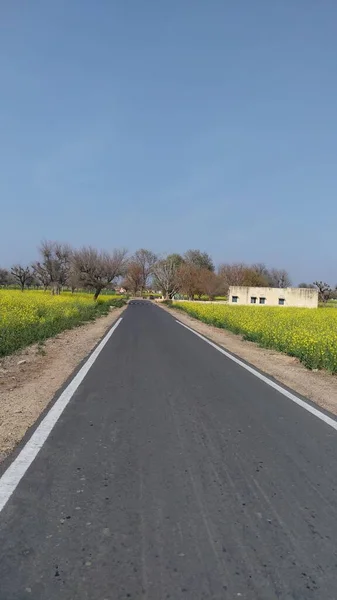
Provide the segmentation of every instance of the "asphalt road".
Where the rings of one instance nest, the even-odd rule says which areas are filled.
[[[78,389],[41,450],[0,515],[0,600],[97,600],[142,599],[153,600],[250,599],[262,600],[337,599],[337,432],[240,367],[175,322],[172,316],[151,304],[138,302],[129,306],[122,321]]]

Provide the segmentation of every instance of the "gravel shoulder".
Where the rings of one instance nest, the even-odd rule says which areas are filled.
[[[125,309],[125,307],[119,309],[114,309],[106,316],[101,317],[94,321],[71,330],[64,331],[55,337],[47,340],[43,345],[35,344],[0,360],[0,462],[12,451],[49,403],[57,391],[71,374],[77,366],[90,352]]]
[[[252,342],[244,340],[242,336],[233,333],[204,323],[174,308],[168,308],[157,304],[164,310],[176,316],[179,320],[234,354],[248,362],[293,390],[311,400],[321,407],[337,415],[337,377],[327,372],[313,372],[304,367],[297,358],[288,356],[270,349],[265,349]]]

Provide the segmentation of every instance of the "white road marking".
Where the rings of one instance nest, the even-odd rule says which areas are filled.
[[[283,395],[315,416],[327,424],[334,429],[337,430],[337,421],[327,415],[309,404],[259,372],[220,347],[193,329],[176,319],[177,323],[190,331],[231,360],[239,365],[265,383]]]
[[[103,349],[118,326],[121,322],[123,318],[119,318],[89,357],[85,363],[57,400],[53,405],[18,455],[2,476],[0,479],[0,513],[39,452],[51,432],[53,428],[74,394]]]

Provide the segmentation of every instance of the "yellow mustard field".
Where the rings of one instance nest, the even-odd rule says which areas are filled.
[[[98,316],[108,312],[111,305],[120,306],[124,301],[120,297],[104,295],[95,303],[91,294],[85,294],[65,292],[57,296],[52,296],[50,292],[36,291],[0,290],[0,357],[9,354],[16,350],[34,342],[42,341],[64,330],[94,319]]]
[[[255,342],[264,347],[278,350],[300,359],[309,369],[326,369],[333,373],[337,373],[337,309],[329,309],[325,308],[313,309],[282,307],[234,306],[198,303],[199,302],[175,302],[174,306],[203,322],[227,329],[235,333],[243,334],[244,338]]]

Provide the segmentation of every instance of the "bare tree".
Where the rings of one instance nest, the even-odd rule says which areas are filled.
[[[275,268],[270,270],[271,287],[283,288],[290,287],[291,283],[290,277],[288,273],[285,269],[275,269]]]
[[[198,295],[200,296],[202,292],[200,284],[200,274],[201,270],[192,263],[183,263],[179,268],[177,272],[178,282],[179,288],[183,293],[187,295],[190,300],[194,300],[194,295]]]
[[[81,287],[90,288],[94,290],[94,299],[96,300],[103,289],[112,285],[117,278],[125,274],[126,266],[126,250],[115,250],[111,253],[104,251],[98,251],[94,248],[90,247],[85,247],[80,250],[74,252],[72,258],[72,271],[76,273],[78,282]]]
[[[73,251],[69,245],[53,241],[46,241],[41,244],[39,250],[41,257],[41,261],[38,261],[32,265],[35,276],[40,280],[45,289],[50,286],[52,294],[59,294],[63,286],[67,285],[67,279],[70,272],[71,259]]]
[[[31,274],[29,278],[27,278],[26,285],[27,289],[34,288],[39,288],[41,284],[40,283],[38,279],[36,277],[33,271],[34,270],[31,270]]]
[[[149,250],[145,249],[138,249],[132,258],[132,262],[137,263],[141,271],[142,279],[141,278],[140,291],[142,292],[146,287],[150,276],[153,272],[153,267],[157,260],[156,254]]]
[[[70,287],[72,295],[74,293],[76,289],[80,286],[80,282],[79,281],[78,276],[73,267],[73,263],[71,262],[66,282],[67,286]]]
[[[217,295],[224,293],[224,285],[223,280],[220,276],[209,270],[205,269],[201,269],[199,273],[199,285],[201,292],[208,296],[209,299],[211,300]]]
[[[262,273],[257,271],[252,267],[245,268],[243,273],[244,279],[243,286],[254,287],[268,287],[269,283],[267,276]]]
[[[152,272],[154,277],[154,287],[160,289],[165,299],[172,299],[175,294],[179,291],[179,287],[178,270],[179,269],[177,261],[174,256],[169,256],[165,259],[161,259],[154,264],[152,268]]]
[[[0,286],[8,286],[10,283],[12,278],[11,274],[7,269],[1,268],[0,269]]]
[[[227,293],[230,286],[267,287],[288,287],[291,283],[287,271],[275,269],[269,270],[264,263],[258,263],[250,266],[243,263],[236,263],[232,264],[226,264],[220,265],[218,272],[223,279],[223,280]]]
[[[223,264],[219,266],[218,273],[222,279],[224,284],[225,290],[226,295],[230,286],[244,286],[246,266],[242,263],[235,263],[233,264]]]
[[[127,263],[126,281],[126,285],[129,290],[131,290],[134,295],[137,295],[138,292],[143,289],[144,285],[144,273],[143,266],[133,259],[132,259]]]
[[[26,285],[29,284],[29,280],[32,280],[32,273],[29,266],[24,267],[18,264],[15,264],[11,269],[11,274],[15,282],[19,284],[22,292],[23,292]]]
[[[321,281],[315,281],[314,284],[318,290],[319,298],[321,302],[325,303],[330,299],[332,291],[330,285],[325,282]]]
[[[255,263],[251,265],[251,269],[255,271],[257,273],[262,276],[263,276],[267,281],[270,275],[268,267],[264,264],[266,263]]]
[[[276,286],[275,285],[275,278],[272,273],[272,270],[269,269],[265,264],[266,263],[254,263],[250,268],[257,273],[264,282],[263,286],[270,287]]]
[[[34,276],[41,286],[43,286],[44,290],[46,291],[50,284],[50,276],[49,274],[44,267],[40,262],[32,263],[32,267]]]
[[[205,269],[210,271],[214,271],[214,264],[212,259],[210,255],[197,249],[189,250],[185,253],[184,258],[185,262],[193,265],[197,268],[201,269]]]

